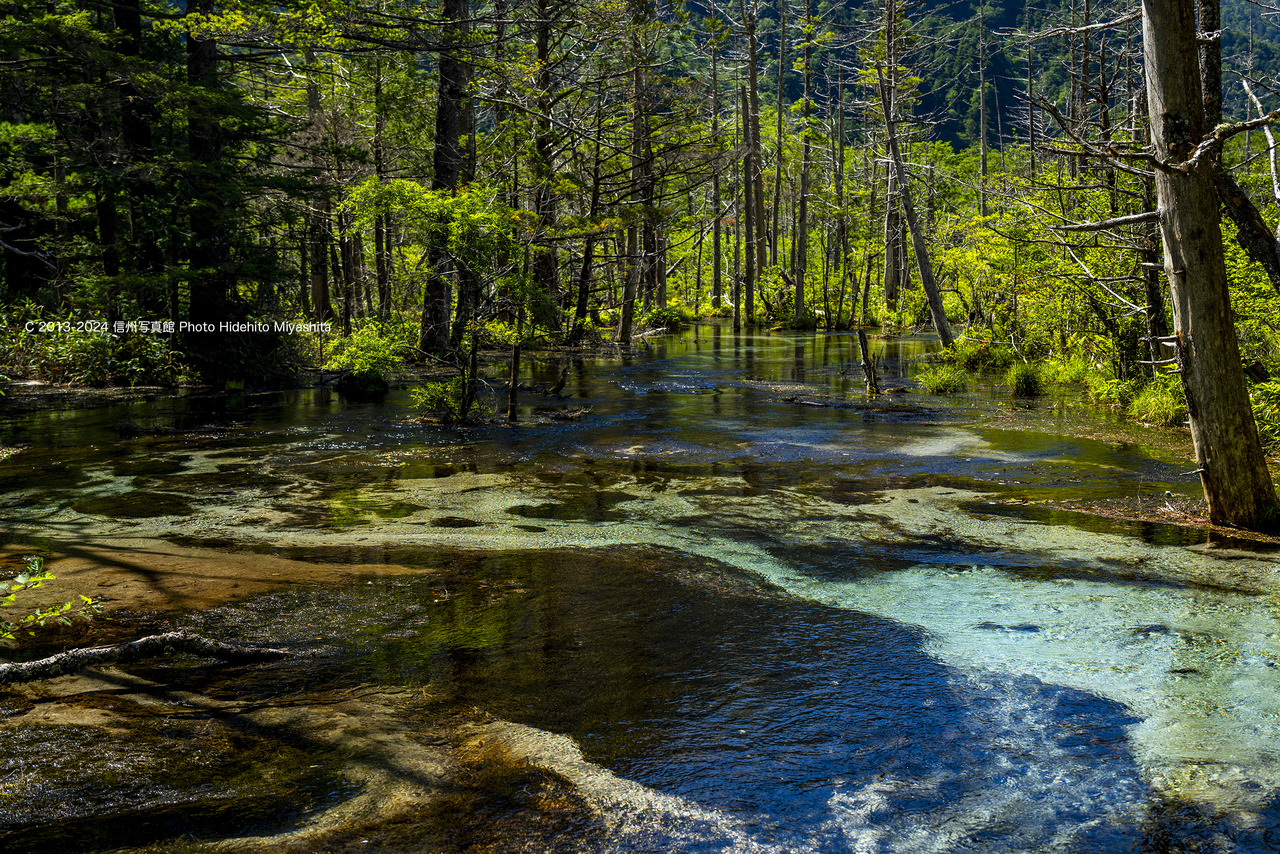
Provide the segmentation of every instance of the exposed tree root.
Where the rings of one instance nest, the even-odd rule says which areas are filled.
[[[210,639],[184,628],[175,631],[154,635],[115,645],[72,650],[34,661],[0,664],[0,684],[18,684],[73,674],[90,667],[111,663],[132,661],[156,656],[186,653],[237,663],[259,662],[295,656],[295,653],[283,649],[226,643]]]

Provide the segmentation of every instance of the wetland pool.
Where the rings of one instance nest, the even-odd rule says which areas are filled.
[[[0,515],[6,560],[41,552],[67,587],[125,606],[100,638],[181,623],[222,639],[285,646],[306,656],[248,668],[175,658],[0,693],[0,850],[114,851],[1035,852],[1280,851],[1280,594],[1274,550],[1193,530],[1050,509],[1076,501],[1187,502],[1196,496],[1183,434],[1134,429],[1072,402],[1070,391],[1019,405],[986,388],[945,399],[905,391],[866,402],[849,335],[741,334],[703,325],[620,354],[600,354],[569,363],[564,401],[525,393],[520,422],[456,430],[412,422],[406,390],[377,403],[347,403],[328,388],[235,396],[157,396],[68,410],[37,408],[0,415],[0,444],[24,449],[0,463]],[[905,386],[926,341],[878,341],[886,386]],[[554,384],[563,366],[550,355],[529,361],[529,383]]]

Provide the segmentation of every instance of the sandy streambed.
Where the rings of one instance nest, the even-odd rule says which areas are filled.
[[[585,764],[569,740],[469,711],[443,712],[427,694],[363,686],[343,691],[297,694],[257,701],[221,698],[110,667],[0,694],[0,740],[12,745],[0,769],[0,848],[6,851],[82,850],[278,852],[369,850],[388,851],[483,851],[518,843],[532,850],[566,850],[557,841],[572,827],[573,851],[601,826],[598,815],[556,766],[563,763],[581,775]]]

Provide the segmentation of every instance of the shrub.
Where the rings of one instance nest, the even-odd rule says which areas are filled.
[[[669,305],[664,307],[655,308],[641,317],[641,321],[644,326],[655,328],[663,328],[671,331],[675,331],[683,328],[696,319],[692,310],[684,306]]]
[[[1045,370],[1051,379],[1063,383],[1081,383],[1085,381],[1089,374],[1091,367],[1086,359],[1075,356],[1069,356],[1049,362]]]
[[[1127,407],[1134,397],[1142,384],[1139,380],[1119,380],[1095,373],[1088,376],[1086,380],[1091,398],[1096,402]]]
[[[1187,416],[1184,393],[1176,376],[1163,375],[1155,378],[1142,387],[1133,398],[1129,405],[1129,414],[1133,419],[1147,423],[1169,426],[1183,423]]]
[[[1254,384],[1250,390],[1252,408],[1262,444],[1269,450],[1280,448],[1280,379]]]
[[[446,381],[430,383],[412,390],[411,399],[416,407],[433,416],[445,424],[466,424],[481,420],[487,410],[478,399],[474,382],[460,376]]]
[[[8,319],[8,325],[0,342],[0,362],[11,368],[16,375],[47,381],[93,386],[175,385],[189,372],[178,357],[170,335],[146,332],[113,333],[99,328],[89,329],[73,318],[45,318],[39,305],[27,304],[17,308]]]
[[[938,357],[940,361],[954,365],[972,374],[985,369],[1004,369],[1014,362],[1014,355],[1010,348],[990,342],[967,339],[957,339],[952,345],[941,352]]]
[[[339,384],[339,390],[346,394],[358,397],[376,396],[389,390],[388,379],[401,362],[409,344],[404,338],[404,330],[374,321],[367,321],[353,331],[349,337],[335,339],[325,345],[325,369],[347,371]]]
[[[1039,396],[1043,393],[1044,385],[1038,368],[1029,364],[1018,362],[1010,366],[1005,375],[1004,382],[1013,397],[1026,398]]]
[[[930,367],[918,375],[917,379],[922,387],[930,394],[947,394],[965,391],[967,384],[967,374],[956,365],[944,364]]]

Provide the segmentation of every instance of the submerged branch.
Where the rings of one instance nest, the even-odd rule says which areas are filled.
[[[172,631],[110,646],[71,650],[34,661],[0,664],[0,684],[18,684],[73,674],[90,667],[178,653],[186,653],[236,663],[261,662],[294,656],[298,654],[282,649],[220,642],[194,633],[187,629]]]

